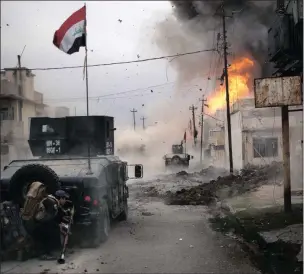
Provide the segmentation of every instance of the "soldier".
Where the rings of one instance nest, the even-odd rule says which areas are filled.
[[[48,260],[56,259],[52,255],[52,251],[60,247],[60,229],[63,218],[68,215],[68,211],[65,211],[63,208],[69,195],[64,190],[58,190],[55,194],[55,196],[46,194],[45,187],[39,181],[32,184],[28,194],[22,216],[26,227],[29,233],[40,246],[43,253],[41,259]],[[32,188],[39,189],[36,196],[32,194],[35,193]]]

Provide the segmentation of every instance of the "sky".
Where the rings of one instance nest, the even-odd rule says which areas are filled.
[[[202,91],[201,86],[205,81],[187,80],[180,84],[177,68],[174,64],[179,58],[136,63],[108,66],[93,67],[88,69],[89,87],[89,97],[93,97],[89,102],[89,115],[112,115],[115,120],[117,147],[121,147],[127,144],[150,144],[149,150],[153,155],[158,149],[157,164],[165,151],[170,151],[172,144],[181,142],[192,114],[189,108],[193,103],[200,110]],[[174,15],[170,1],[87,1],[88,65],[144,59],[200,50],[206,46],[200,36],[196,42],[188,35],[188,28],[183,28]],[[54,33],[71,14],[83,6],[83,2],[79,1],[68,2],[62,1],[1,1],[1,69],[17,66],[17,55],[22,53],[21,64],[30,69],[38,68],[59,67],[83,65],[85,52],[83,47],[78,53],[70,55],[64,53],[52,44]],[[86,115],[86,104],[85,97],[86,91],[82,68],[76,69],[52,70],[43,71],[33,70],[35,76],[35,90],[44,94],[45,103],[52,106],[65,106],[70,108],[70,115]],[[209,54],[198,54],[209,69]],[[131,111],[134,107],[136,111],[136,133],[133,129],[133,117]],[[142,131],[142,116],[146,116],[145,125],[147,130]],[[198,57],[190,56],[179,57],[186,61]],[[196,111],[196,118],[199,119],[200,112]],[[191,63],[185,63],[187,67],[191,67]],[[107,96],[114,93],[121,94]]]
[[[37,68],[82,65],[84,61],[84,50],[82,47],[79,53],[68,55],[57,49],[52,43],[54,33],[60,26],[73,12],[82,7],[83,2],[77,1],[72,2],[56,1],[1,1],[1,68],[16,66],[18,56],[26,45],[21,60],[23,66],[30,68]],[[171,6],[169,2],[163,1],[143,1],[123,2],[89,1],[87,5],[88,35],[88,64],[95,64],[134,60],[138,59],[137,54],[142,59],[165,55],[153,44],[153,33],[155,24],[171,12]],[[175,79],[174,72],[167,64],[166,60],[155,61],[133,64],[89,68],[89,96],[93,97],[132,90],[136,91],[97,100],[90,100],[90,114],[100,115],[104,114],[114,116],[118,124],[130,124],[132,120],[131,108],[138,109],[137,116],[140,123],[139,116],[146,115],[146,108],[154,102],[161,100],[169,100]],[[45,102],[52,105],[64,105],[70,108],[72,114],[84,115],[86,110],[85,99],[85,83],[82,69],[69,69],[65,70],[32,71],[36,74],[35,83],[35,89],[44,94]]]

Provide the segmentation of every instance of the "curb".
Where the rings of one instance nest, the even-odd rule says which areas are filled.
[[[278,274],[273,265],[269,263],[269,255],[266,253],[264,251],[267,245],[266,241],[261,237],[257,231],[249,230],[243,225],[240,219],[235,216],[236,211],[229,204],[225,202],[221,201],[222,202],[218,202],[217,207],[224,216],[232,219],[238,224],[238,228],[239,232],[235,234],[240,234],[241,238],[239,241],[241,245],[245,252],[248,252],[251,256],[252,261],[259,269],[262,273],[267,274]],[[248,240],[249,234],[254,234],[255,239],[250,243]]]

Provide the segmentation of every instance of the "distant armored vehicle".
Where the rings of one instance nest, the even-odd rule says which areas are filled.
[[[172,145],[172,153],[168,154],[166,154],[163,158],[165,161],[165,166],[182,166],[189,167],[190,158],[191,159],[195,158],[185,152],[182,144],[179,145],[175,144],[176,145]]]

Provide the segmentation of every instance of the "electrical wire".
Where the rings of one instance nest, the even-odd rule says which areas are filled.
[[[97,96],[87,98],[90,100],[95,100],[99,101],[100,99],[105,100],[119,99],[124,98],[128,98],[146,95],[151,95],[161,93],[163,92],[155,92],[151,93],[151,88],[162,87],[170,84],[174,84],[177,82],[170,82],[172,83],[167,83],[158,85],[150,86],[145,88],[132,90],[108,94]],[[43,101],[47,103],[66,102],[73,102],[86,99],[86,97],[71,97],[67,98],[57,98],[47,99]],[[150,90],[149,93],[145,93],[132,95],[116,97],[109,97],[114,95],[118,95],[139,91],[144,91],[146,90]],[[183,86],[187,88],[187,85]],[[196,86],[194,85],[188,85],[191,86]]]
[[[206,50],[201,50],[190,52],[177,54],[164,56],[149,58],[137,60],[125,61],[107,63],[103,63],[90,65],[87,65],[87,67],[96,67],[107,66],[118,65],[136,63],[159,60],[164,59],[177,57],[182,56],[191,55],[200,53],[207,52],[215,51],[215,49],[204,49]],[[55,70],[72,69],[81,68],[85,67],[83,65],[79,65],[77,66],[70,66],[56,67],[36,68],[30,68],[27,70],[34,71],[38,71]]]

